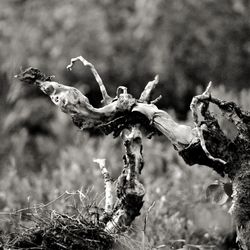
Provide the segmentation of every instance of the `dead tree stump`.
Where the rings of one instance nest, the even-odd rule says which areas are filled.
[[[127,89],[122,86],[117,89],[117,95],[114,99],[109,96],[101,79],[93,65],[80,56],[71,60],[71,64],[66,68],[71,69],[74,63],[79,60],[86,66],[90,67],[99,85],[102,94],[104,107],[94,108],[89,102],[88,98],[77,89],[52,81],[51,77],[47,77],[37,69],[30,68],[20,73],[17,77],[22,82],[35,85],[51,98],[54,103],[71,116],[74,123],[81,129],[91,128],[100,130],[107,134],[111,133],[115,136],[122,135],[126,151],[124,159],[124,167],[118,181],[117,192],[119,203],[115,208],[109,199],[110,195],[106,193],[106,214],[103,218],[106,224],[106,229],[116,233],[126,230],[139,213],[143,203],[144,190],[143,185],[137,180],[143,165],[141,138],[141,129],[149,135],[160,132],[169,138],[174,147],[185,161],[189,165],[199,164],[208,166],[222,176],[228,175],[233,185],[233,204],[230,210],[235,220],[239,243],[243,250],[250,249],[250,116],[249,112],[242,110],[237,104],[216,99],[209,92],[210,84],[202,95],[194,97],[190,107],[193,114],[194,128],[176,123],[167,112],[158,109],[155,104],[160,97],[151,102],[152,92],[158,82],[158,77],[148,83],[138,100],[127,93]],[[238,132],[237,136],[232,140],[224,134],[217,120],[209,110],[209,103],[217,105],[222,112],[224,117],[234,124]],[[109,178],[104,166],[101,166],[106,185],[106,192],[109,192]],[[198,116],[199,111],[204,120],[199,121]]]

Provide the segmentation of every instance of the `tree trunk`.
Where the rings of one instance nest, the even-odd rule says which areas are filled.
[[[106,222],[105,230],[110,233],[114,234],[115,233],[117,234],[126,231],[131,224],[138,215],[140,215],[140,211],[143,205],[143,198],[145,194],[145,190],[143,184],[139,180],[139,176],[143,167],[142,146],[142,135],[139,126],[132,126],[128,129],[125,129],[122,133],[122,137],[126,152],[124,156],[124,166],[121,174],[118,179],[116,189],[117,193],[117,197],[119,201],[113,210],[113,214],[109,221]]]
[[[233,216],[235,220],[237,233],[237,239],[241,247],[241,248],[245,250],[250,249],[250,161],[248,160],[247,162],[243,162],[242,165],[242,169],[236,176],[233,182],[233,204],[230,210],[230,211]]]
[[[165,112],[161,111],[157,111],[151,114],[152,124],[166,136],[167,136],[175,148],[188,165],[192,165],[196,164],[205,165],[213,169],[221,176],[227,176],[231,179],[233,187],[233,204],[230,210],[235,221],[237,233],[237,240],[241,248],[244,250],[250,249],[250,115],[247,111],[242,111],[235,103],[223,101],[210,97],[209,101],[215,103],[222,110],[225,117],[234,124],[239,134],[232,140],[225,135],[221,129],[217,120],[210,113],[207,109],[202,111],[204,119],[201,123],[196,122],[196,126],[193,130],[188,126],[178,124]],[[205,96],[197,96],[202,98]],[[195,113],[194,118],[197,117]]]

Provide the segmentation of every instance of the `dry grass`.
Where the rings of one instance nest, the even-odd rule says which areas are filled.
[[[40,249],[47,250],[51,249],[60,250],[68,249],[70,250],[87,249],[92,250],[101,249],[99,250],[111,249],[116,240],[114,235],[111,235],[104,231],[104,224],[98,219],[103,210],[96,206],[96,202],[89,199],[80,191],[73,193],[66,192],[53,201],[45,205],[38,205],[16,211],[8,214],[13,218],[16,217],[22,218],[15,227],[14,231],[10,234],[3,234],[2,237],[3,245],[8,249]],[[49,207],[58,201],[63,198],[65,200],[71,199],[71,204],[69,203],[69,205],[67,213],[61,213]],[[85,197],[85,202],[81,202],[83,197]]]

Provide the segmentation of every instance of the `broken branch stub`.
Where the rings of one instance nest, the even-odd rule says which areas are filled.
[[[160,76],[156,75],[153,81],[148,82],[148,83],[142,93],[139,99],[139,102],[144,102],[149,103],[151,101],[152,97],[153,90],[154,90],[156,86],[159,82],[159,77]],[[152,102],[156,103],[161,97],[161,96],[157,98]]]

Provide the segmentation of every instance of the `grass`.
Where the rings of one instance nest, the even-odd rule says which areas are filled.
[[[115,238],[111,235],[104,231],[104,225],[97,220],[97,214],[93,212],[95,202],[88,201],[88,203],[81,201],[83,196],[85,200],[88,197],[79,191],[75,193],[70,193],[66,192],[49,204],[31,207],[26,209],[22,209],[11,214],[14,216],[21,216],[22,220],[15,229],[14,233],[5,235],[4,240],[4,246],[9,249],[42,249],[47,250],[52,249],[59,250],[68,249],[73,250],[88,249],[92,250],[97,249],[111,249],[115,242]],[[67,213],[60,213],[53,209],[49,209],[49,206],[53,203],[59,200],[59,198],[64,200],[73,199]]]

